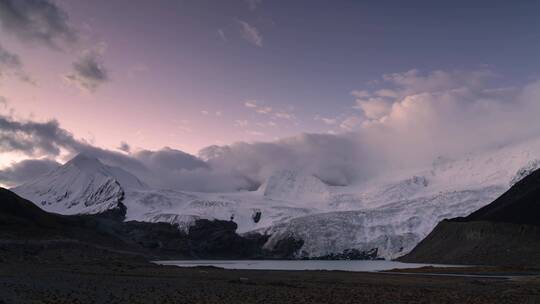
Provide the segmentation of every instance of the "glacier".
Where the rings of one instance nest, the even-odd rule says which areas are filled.
[[[275,170],[256,191],[242,191],[223,193],[203,193],[151,188],[133,174],[121,168],[106,165],[96,158],[80,154],[59,168],[13,189],[15,193],[33,202],[46,211],[64,214],[94,214],[117,208],[122,204],[126,207],[125,220],[171,223],[186,231],[198,218],[232,220],[238,224],[238,233],[260,232],[272,235],[265,246],[273,247],[281,239],[291,237],[305,241],[297,257],[317,257],[352,249],[367,251],[376,248],[380,258],[392,259],[407,253],[443,219],[467,215],[492,201],[529,172],[540,165],[540,140],[531,140],[517,144],[495,147],[491,150],[469,154],[457,159],[439,157],[431,165],[420,168],[396,171],[348,186],[327,185],[316,176],[300,169]]]

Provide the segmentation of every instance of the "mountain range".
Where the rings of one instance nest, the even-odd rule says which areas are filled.
[[[248,235],[255,232],[269,237],[265,245],[269,249],[285,239],[301,240],[302,244],[295,257],[318,257],[342,253],[353,249],[362,252],[377,252],[377,258],[396,258],[409,252],[443,219],[465,216],[491,202],[526,175],[535,170],[540,165],[540,140],[532,140],[517,144],[495,147],[491,150],[469,154],[457,159],[441,157],[428,166],[411,170],[399,170],[348,186],[329,185],[308,171],[288,169],[275,170],[257,190],[222,193],[192,192],[152,188],[132,173],[122,168],[109,166],[89,155],[80,154],[57,169],[12,189],[17,194],[33,202],[44,210],[65,215],[109,213],[126,221],[163,222],[176,225],[180,230],[186,232],[200,219],[235,221],[239,232]]]

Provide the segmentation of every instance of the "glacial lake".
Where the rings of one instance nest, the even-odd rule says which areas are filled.
[[[228,269],[257,270],[328,270],[351,271],[372,272],[389,270],[393,269],[414,268],[418,268],[426,266],[458,267],[455,265],[422,264],[410,263],[404,263],[392,261],[379,260],[375,261],[353,260],[170,260],[166,261],[154,261],[154,263],[164,265],[173,265],[181,267],[212,266]]]

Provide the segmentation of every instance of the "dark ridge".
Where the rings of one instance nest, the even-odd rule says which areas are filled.
[[[295,241],[292,245],[286,240],[278,244],[275,249],[265,249],[264,245],[270,236],[254,233],[242,236],[236,233],[237,224],[231,221],[211,220],[197,220],[194,225],[190,227],[188,233],[179,230],[178,226],[167,223],[153,223],[132,221],[124,222],[126,207],[120,203],[118,208],[96,215],[79,215],[67,216],[45,212],[31,202],[20,197],[6,189],[0,187],[0,239],[19,242],[36,242],[40,244],[54,242],[54,248],[61,248],[61,243],[70,248],[78,244],[89,246],[95,246],[112,251],[122,251],[135,253],[146,256],[150,259],[187,259],[194,258],[219,259],[292,258],[304,242]]]
[[[459,218],[455,220],[468,222],[473,221],[481,221],[502,222],[518,224],[536,225],[540,226],[540,170],[536,170],[524,178],[513,186],[506,192],[490,204],[476,211],[464,218]]]

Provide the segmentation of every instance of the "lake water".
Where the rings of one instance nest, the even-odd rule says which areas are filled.
[[[155,263],[163,265],[173,265],[181,267],[212,266],[228,269],[261,270],[329,270],[352,271],[365,271],[369,272],[408,268],[418,268],[428,266],[453,267],[450,265],[424,264],[405,263],[381,260],[377,261],[347,260],[263,260],[172,260],[168,261],[155,261]]]

